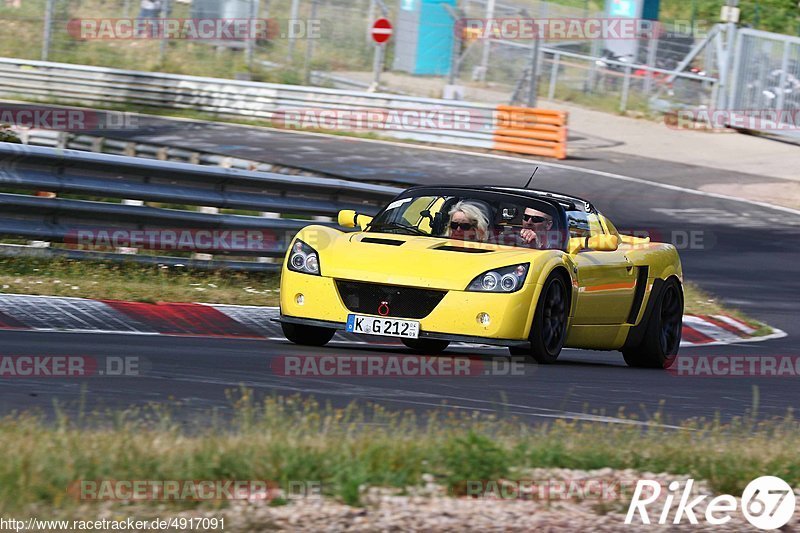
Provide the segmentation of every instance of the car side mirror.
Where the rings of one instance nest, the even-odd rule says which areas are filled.
[[[348,228],[353,228],[358,225],[363,231],[373,219],[373,217],[358,213],[354,210],[342,210],[338,212],[337,222],[340,226]]]
[[[616,251],[619,246],[619,239],[617,235],[603,234],[589,237],[574,237],[569,239],[568,248],[568,253],[573,255],[582,250],[587,249],[595,251]]]

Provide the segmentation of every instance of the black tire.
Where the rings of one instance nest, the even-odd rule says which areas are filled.
[[[437,355],[442,353],[448,347],[450,343],[449,341],[434,339],[410,339],[404,338],[402,340],[403,344],[415,352],[415,353],[429,355]]]
[[[281,326],[285,337],[293,343],[306,346],[324,346],[329,342],[335,333],[334,329],[285,322],[281,322]]]
[[[541,364],[550,364],[555,363],[563,347],[565,340],[569,306],[567,288],[563,278],[557,274],[551,274],[546,280],[537,303],[530,335],[530,349],[527,354],[534,361]]]
[[[672,277],[664,283],[650,314],[643,339],[638,346],[623,349],[623,358],[630,367],[668,369],[673,363],[679,349],[682,333],[682,321],[684,305],[683,294],[679,282]]]

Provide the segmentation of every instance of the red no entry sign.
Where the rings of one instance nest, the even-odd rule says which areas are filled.
[[[374,41],[379,44],[386,42],[391,36],[393,32],[391,22],[385,18],[380,18],[374,22],[370,33]]]

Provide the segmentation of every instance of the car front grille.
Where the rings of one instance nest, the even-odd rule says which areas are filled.
[[[440,302],[445,295],[447,291],[385,285],[340,280],[336,280],[337,289],[346,307],[353,312],[374,315],[380,315],[399,318],[421,319],[429,315]]]

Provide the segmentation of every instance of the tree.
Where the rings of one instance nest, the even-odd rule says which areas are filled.
[[[798,27],[798,17],[800,13],[796,0],[741,0],[739,4],[741,11],[740,24],[766,31],[796,35]],[[693,5],[695,12],[695,20],[711,23],[718,23],[722,6],[726,4],[726,0],[661,0],[661,20],[666,23],[676,20],[691,21]]]

